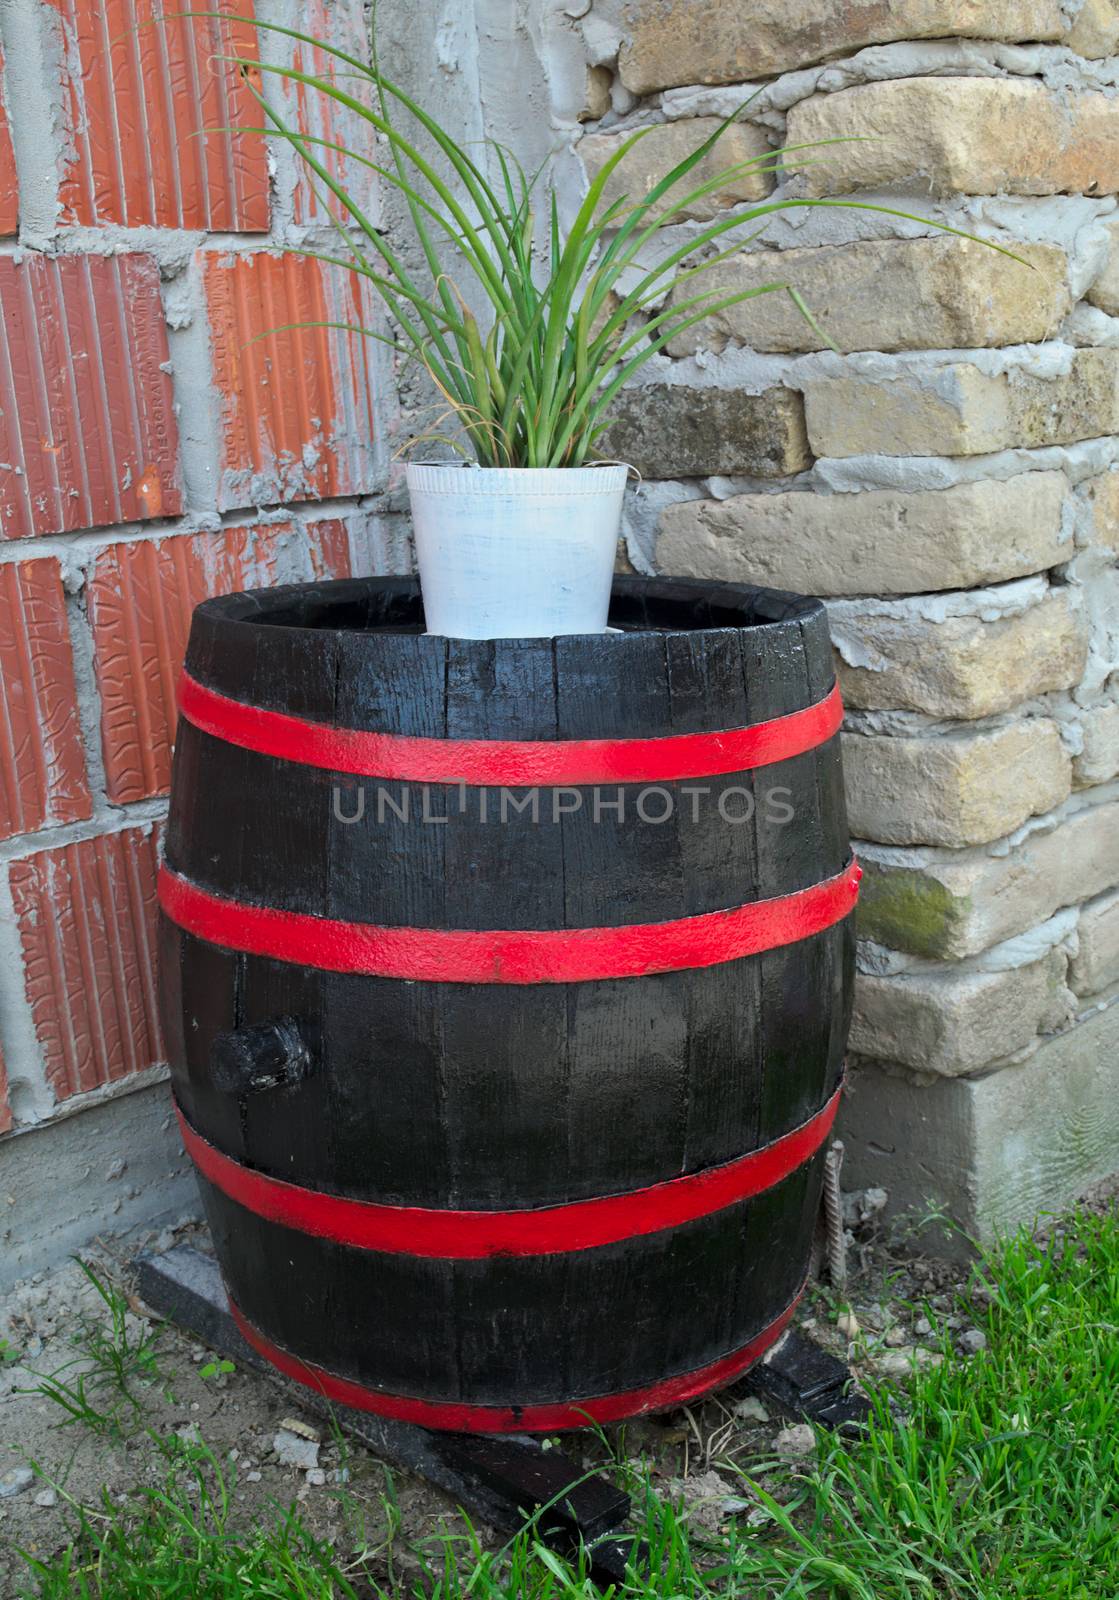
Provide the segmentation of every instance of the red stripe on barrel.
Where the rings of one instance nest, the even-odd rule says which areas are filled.
[[[227,1197],[259,1217],[302,1233],[363,1250],[420,1257],[461,1260],[572,1253],[666,1230],[714,1213],[775,1186],[817,1154],[834,1125],[841,1096],[840,1090],[813,1119],[775,1142],[729,1163],[626,1193],[531,1210],[511,1211],[466,1211],[377,1204],[326,1194],[251,1170],[209,1144],[178,1112],[184,1145],[203,1176]]]
[[[828,741],[841,727],[843,711],[838,683],[826,698],[803,710],[755,725],[708,734],[692,734],[642,739],[546,741],[462,741],[403,736],[335,727],[239,702],[205,686],[184,672],[179,685],[179,711],[189,723],[217,739],[258,753],[338,773],[422,783],[494,787],[573,786],[612,783],[655,783],[731,774],[767,766],[805,753]]]
[[[635,1416],[672,1409],[731,1382],[748,1370],[780,1337],[789,1324],[803,1294],[803,1288],[791,1305],[746,1345],[724,1357],[684,1375],[668,1378],[655,1384],[615,1394],[551,1404],[497,1407],[459,1403],[442,1403],[385,1393],[334,1375],[283,1350],[252,1325],[230,1298],[230,1309],[237,1326],[249,1345],[282,1374],[332,1401],[381,1416],[444,1431],[475,1433],[550,1432],[616,1422]]]
[[[517,984],[565,983],[620,979],[721,964],[801,941],[833,926],[854,911],[862,870],[853,859],[837,877],[785,896],[667,922],[596,928],[515,931],[412,928],[347,922],[234,901],[203,890],[164,866],[159,877],[159,901],[168,918],[184,931],[220,947],[328,971],[434,982]]]

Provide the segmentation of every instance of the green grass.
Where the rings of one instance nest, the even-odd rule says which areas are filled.
[[[982,1264],[990,1302],[970,1318],[988,1334],[988,1349],[965,1364],[954,1358],[913,1378],[903,1421],[892,1417],[883,1393],[870,1434],[853,1446],[822,1437],[818,1459],[799,1475],[776,1476],[772,1463],[717,1464],[725,1476],[742,1471],[742,1495],[769,1509],[772,1520],[759,1530],[729,1518],[725,1536],[704,1535],[641,1483],[635,1484],[651,1549],[651,1571],[616,1592],[636,1600],[772,1600],[810,1596],[838,1600],[1116,1600],[1119,1578],[1119,1218],[1078,1216],[1045,1248],[1020,1235]],[[554,1600],[597,1593],[586,1577],[539,1546],[532,1527],[500,1552],[486,1551],[476,1539],[442,1531],[414,1550],[421,1576],[394,1580],[391,1547],[345,1559],[317,1544],[295,1514],[280,1511],[246,1537],[230,1530],[228,1489],[217,1463],[203,1451],[169,1464],[166,1484],[129,1505],[82,1513],[74,1545],[59,1562],[34,1567],[37,1600],[73,1595],[94,1600],[307,1596],[330,1600],[423,1596],[428,1600]]]
[[[166,1468],[160,1487],[137,1489],[124,1506],[106,1495],[99,1506],[74,1506],[77,1524],[75,1541],[57,1560],[45,1562],[25,1556],[38,1587],[23,1591],[45,1600],[235,1600],[356,1600],[356,1595],[332,1553],[319,1543],[295,1513],[276,1511],[266,1526],[246,1536],[231,1531],[232,1483],[220,1463],[206,1448],[152,1440],[152,1446],[165,1456]]]
[[[83,1260],[74,1260],[95,1291],[104,1309],[102,1317],[83,1316],[72,1337],[75,1356],[51,1374],[31,1374],[39,1379],[31,1390],[54,1403],[63,1414],[63,1425],[79,1424],[108,1438],[123,1438],[144,1426],[144,1401],[142,1388],[164,1380],[159,1363],[158,1336],[153,1336],[141,1319],[132,1317],[127,1297]]]

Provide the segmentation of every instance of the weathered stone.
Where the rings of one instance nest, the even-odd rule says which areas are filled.
[[[1067,1018],[1068,1002],[1064,997],[1067,959],[1061,952],[1051,951],[1039,961],[1007,971],[957,973],[951,969],[892,977],[858,976],[850,1048],[855,1055],[911,1066],[915,1070],[953,1076],[970,1073],[1025,1049],[1059,1015]]]
[[[716,146],[650,211],[650,219],[662,217],[688,194],[727,173],[717,189],[683,208],[677,215],[706,220],[735,204],[764,198],[773,190],[775,154],[763,129],[755,124],[738,121],[726,129]],[[634,203],[645,198],[666,176],[721,127],[720,118],[695,118],[654,125],[621,161],[606,182],[601,208],[626,197]],[[586,135],[577,146],[590,180],[594,180],[611,157],[633,135],[633,131]],[[728,169],[745,168],[733,173]]]
[[[784,283],[800,293],[816,321],[838,348],[845,351],[983,347],[1041,340],[1051,336],[1069,306],[1065,253],[1050,245],[1020,245],[1014,261],[979,242],[954,237],[872,241],[780,251],[756,250],[736,256],[704,273],[704,289],[724,296]],[[763,352],[792,353],[822,349],[826,346],[787,294],[779,289],[733,305],[680,334],[669,344],[672,355],[688,355],[703,347],[718,351],[733,341]],[[694,280],[672,291],[674,302],[695,295]]]
[[[602,334],[620,309],[623,302],[621,295],[612,290],[607,293],[599,310],[591,325],[591,335],[594,340]],[[628,324],[624,324],[614,330],[609,339],[609,347],[615,350],[625,336]]]
[[[1119,983],[1119,893],[1113,892],[1093,901],[1083,908],[1079,922],[1079,952],[1070,965],[1069,982],[1077,995],[1094,995]]]
[[[1069,47],[1081,56],[1090,59],[1103,59],[1119,52],[1119,4],[1114,0],[1085,0],[1075,16],[1066,40]]]
[[[927,844],[958,848],[989,842],[1011,833],[1032,815],[1047,813],[1063,802],[1071,791],[1071,762],[1062,744],[1057,724],[1046,719],[1032,718],[991,731],[917,737],[886,737],[846,733],[842,740],[851,830],[856,837],[889,844]]]
[[[931,957],[963,959],[1043,923],[1061,909],[1092,898],[1119,885],[1119,801],[1086,808],[1044,832],[1033,833],[1004,853],[992,855],[982,850],[952,851],[928,849],[905,851],[867,844],[859,850],[864,872],[858,915],[860,936],[891,948]]]
[[[1088,649],[1084,624],[1064,591],[1053,591],[1038,604],[992,621],[976,615],[947,615],[944,620],[932,620],[916,602],[910,610],[904,602],[838,601],[829,607],[841,656],[838,672],[845,700],[852,708],[913,710],[944,717],[977,718],[1004,711],[1033,696],[1075,685],[1082,677]]]
[[[721,0],[630,0],[616,7],[628,36],[620,54],[620,72],[625,86],[637,94],[690,83],[731,83],[768,76],[851,52],[869,44],[902,40],[958,36],[997,40],[1049,40],[1058,39],[1066,26],[1057,0],[906,0],[905,6],[886,6],[875,0],[858,0],[842,6],[818,4],[818,0],[755,0],[748,8]]]
[[[1119,1141],[1119,1096],[1115,1091],[1115,1062],[1119,1052],[1119,1004],[1043,1043],[1024,1064],[972,1079],[935,1077],[918,1080],[907,1069],[865,1065],[855,1072],[838,1127],[846,1147],[844,1179],[848,1188],[881,1187],[889,1193],[889,1214],[928,1214],[930,1207],[944,1209],[964,1231],[936,1238],[922,1234],[921,1246],[966,1255],[969,1237],[984,1241],[1034,1221],[1040,1212],[1064,1209],[1086,1186],[1114,1172]]]
[[[1119,316],[1119,223],[1112,222],[1107,228],[1110,244],[1104,267],[1088,291],[1086,297],[1090,303],[1112,316]]]
[[[32,1468],[19,1463],[0,1474],[0,1499],[12,1498],[23,1493],[33,1485],[36,1475]]]
[[[1096,542],[1119,555],[1119,470],[1112,470],[1091,481],[1089,497],[1093,515],[1093,528]]]
[[[807,445],[801,396],[783,387],[752,396],[739,390],[677,385],[653,385],[623,389],[612,407],[612,422],[595,447],[600,457],[632,463],[645,478],[664,479],[738,474],[766,478],[796,474],[812,465]]]
[[[1073,762],[1074,780],[1079,787],[1087,787],[1108,781],[1119,775],[1119,703],[1111,703],[1085,709],[1082,718],[1083,749]]]
[[[894,378],[846,377],[809,380],[805,388],[808,436],[815,454],[826,457],[845,457],[867,453],[894,455],[969,455],[1019,447],[1039,447],[1103,436],[1119,430],[1119,349],[1078,350],[1066,374],[1045,379],[1022,372],[990,377],[968,363],[952,363],[921,375],[903,374]]]
[[[1099,92],[1060,96],[1036,81],[971,77],[913,78],[865,84],[831,94],[813,96],[793,107],[788,115],[787,142],[792,146],[836,139],[845,141],[825,150],[791,154],[788,170],[799,173],[804,192],[813,196],[911,184],[934,193],[1045,195],[1060,193],[1104,194],[1119,188],[1119,102]]]
[[[579,122],[596,121],[606,115],[611,108],[611,98],[612,76],[609,70],[603,66],[587,65],[583,107],[578,116]]]
[[[656,554],[658,566],[670,574],[762,583],[808,593],[835,596],[863,594],[907,594],[978,586],[1042,571],[1069,559],[1072,551],[1062,540],[1062,512],[1069,490],[1063,473],[1028,473],[1004,482],[974,482],[930,492],[867,491],[857,494],[822,495],[806,491],[735,496],[722,501],[691,501],[668,508],[662,516]],[[679,454],[676,429],[667,440],[663,459],[666,469]],[[635,416],[633,426],[636,437],[642,419]],[[625,455],[611,446],[606,455]]]
[[[815,1455],[818,1447],[816,1433],[809,1424],[795,1424],[782,1429],[777,1435],[774,1441],[774,1451],[779,1458],[790,1461],[800,1460]]]
[[[317,1467],[320,1447],[316,1440],[311,1440],[282,1427],[273,1437],[273,1449],[280,1464],[305,1470]]]

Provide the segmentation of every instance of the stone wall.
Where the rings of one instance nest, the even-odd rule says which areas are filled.
[[[784,294],[746,301],[691,331],[628,397],[605,449],[633,461],[645,477],[628,520],[629,559],[641,570],[770,583],[828,598],[848,719],[844,736],[852,827],[866,872],[860,920],[860,969],[846,1126],[849,1183],[885,1186],[895,1209],[941,1207],[982,1235],[1031,1215],[1119,1166],[1119,780],[1119,67],[1119,10],[1111,0],[909,0],[890,7],[779,0],[598,0],[578,20],[595,73],[576,150],[593,173],[629,128],[654,126],[627,162],[636,192],[740,107],[732,160],[787,147],[777,172],[728,185],[718,204],[745,207],[771,193],[829,201],[776,218],[715,272],[725,292],[783,280],[799,290],[840,354],[832,353]],[[854,199],[927,217],[1000,244],[1018,260],[923,225],[843,206]]]

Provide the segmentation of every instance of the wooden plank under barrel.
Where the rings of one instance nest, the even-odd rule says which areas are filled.
[[[847,839],[838,733],[841,717],[825,611],[818,602],[749,587],[662,580],[618,582],[608,636],[467,642],[426,636],[415,583],[371,578],[209,600],[196,611],[183,682],[166,865],[160,882],[163,1010],[183,1135],[198,1169],[219,1260],[244,1336],[285,1373],[344,1403],[439,1429],[547,1432],[671,1407],[745,1372],[785,1329],[804,1286],[849,1025],[857,871]]]

